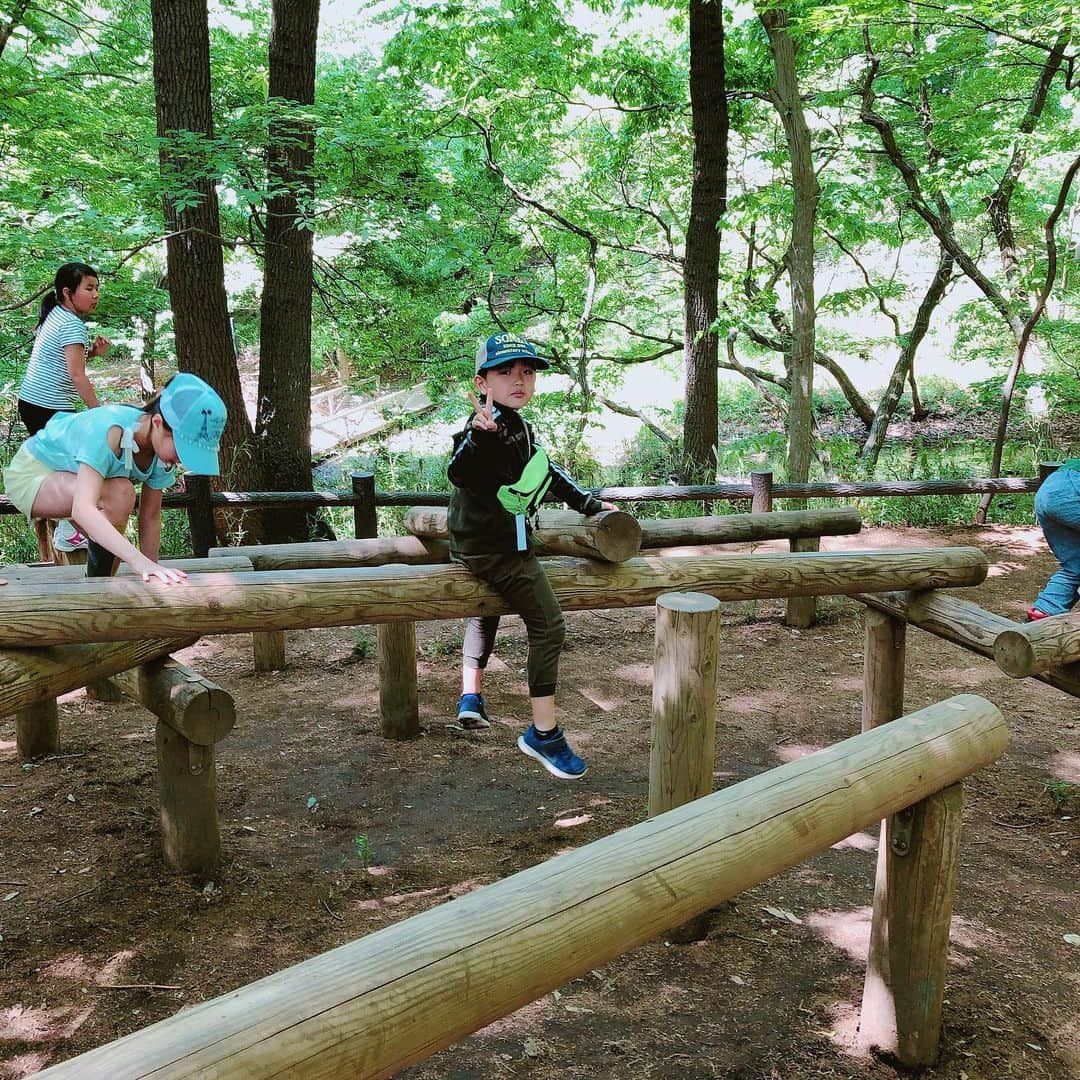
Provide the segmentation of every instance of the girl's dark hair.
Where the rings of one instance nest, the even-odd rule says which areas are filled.
[[[142,407],[141,411],[150,415],[161,415],[163,423],[167,431],[172,431],[171,427],[165,419],[161,409],[161,397],[163,391],[169,384],[175,376],[169,378],[153,395]]]
[[[35,330],[41,326],[50,312],[63,301],[63,292],[65,288],[73,292],[77,289],[84,277],[100,277],[97,271],[87,264],[79,262],[71,262],[63,265],[57,270],[54,280],[52,291],[45,294],[41,304],[38,321]]]

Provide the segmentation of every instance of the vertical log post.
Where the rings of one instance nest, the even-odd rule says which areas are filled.
[[[816,622],[817,610],[817,598],[813,596],[788,597],[786,604],[785,625],[794,628],[805,629],[813,626]],[[820,550],[820,537],[808,537],[806,538],[793,538],[789,542],[791,552],[815,552]]]
[[[666,593],[657,598],[648,813],[650,818],[711,793],[713,784],[720,617],[720,602],[704,593]],[[668,934],[668,938],[685,944],[706,938],[712,914],[707,910]]]
[[[1038,464],[1038,478],[1040,485],[1053,473],[1057,471],[1062,463],[1054,461],[1040,461]]]
[[[210,496],[211,492],[210,478],[205,476],[190,475],[185,478],[185,491],[194,498],[187,510],[193,550],[196,557],[206,558],[211,547],[216,545],[216,530]]]
[[[652,728],[648,814],[654,816],[711,793],[715,743],[715,727],[720,618],[720,602],[704,594],[689,592],[661,594],[656,603],[656,635],[652,709]]]
[[[386,738],[401,741],[417,738],[420,733],[416,655],[415,622],[381,624],[378,629],[379,676],[379,707],[382,735]]]
[[[752,493],[752,513],[770,512],[773,508],[772,497],[773,475],[771,471],[751,471],[750,478]]]
[[[860,1024],[861,1043],[895,1057],[905,1067],[932,1065],[938,1055],[951,917],[956,883],[963,796],[961,784],[954,784],[881,823],[871,934]],[[863,731],[891,721],[902,714],[906,624],[902,620],[868,609],[865,626]]]
[[[215,746],[195,744],[159,719],[156,726],[156,740],[163,852],[166,863],[179,872],[195,878],[207,878],[216,870],[220,855],[215,756]]]
[[[354,534],[357,539],[375,538],[378,534],[377,511],[375,500],[375,478],[373,473],[353,473],[351,477],[352,490],[358,501],[354,505]]]
[[[60,753],[58,707],[56,699],[49,699],[15,713],[16,731],[16,746],[19,759],[26,760]]]

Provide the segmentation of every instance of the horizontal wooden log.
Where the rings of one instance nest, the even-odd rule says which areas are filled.
[[[86,565],[18,564],[0,566],[0,577],[17,582],[68,582],[86,578]],[[251,571],[254,567],[251,559],[234,553],[236,549],[222,549],[229,553],[226,559],[213,561],[195,558],[162,560],[161,565],[182,570],[189,574],[209,572],[220,573],[242,571]],[[131,576],[134,572],[128,564],[121,562],[116,572],[120,576]]]
[[[858,510],[852,506],[817,510],[780,511],[687,518],[639,518],[642,531],[642,549],[650,549],[679,546],[744,543],[772,540],[814,538],[824,536],[858,534],[863,526]]]
[[[120,578],[87,579],[59,585],[15,583],[0,590],[0,646],[18,647],[145,638],[151,633],[200,635],[404,621],[422,621],[510,613],[503,599],[460,566],[404,566],[395,564],[384,567],[194,575],[184,586],[148,587],[146,583]],[[587,559],[551,560],[544,565],[559,601],[566,610],[635,607],[651,604],[664,591],[701,591],[725,601],[801,595],[830,595],[904,588],[962,587],[981,583],[987,572],[986,555],[976,547],[852,552],[771,553],[680,558],[645,557],[614,565]]]
[[[390,1076],[576,977],[966,776],[1000,756],[1009,739],[1003,717],[989,701],[963,694],[643,822],[227,994],[39,1074],[46,1080],[92,1076],[173,1078],[213,1076],[220,1080],[261,1076],[382,1078]]]
[[[211,548],[209,554],[211,559],[241,556],[249,559],[256,571],[319,569],[380,566],[396,564],[417,565],[445,563],[449,561],[448,544],[437,540],[424,540],[411,536],[282,544]]]
[[[856,595],[855,599],[875,609],[894,616],[989,659],[993,660],[995,643],[1001,634],[1018,628],[1018,624],[1002,616],[990,612],[969,601],[945,592],[931,591],[919,593],[893,593]],[[1036,673],[1032,677],[1076,697],[1080,697],[1080,663],[1072,663],[1041,673]]]
[[[137,700],[160,720],[192,743],[202,746],[211,746],[225,738],[236,724],[235,702],[229,693],[173,658],[166,657],[118,674],[116,680],[125,693]]]
[[[1000,669],[1012,678],[1021,678],[1045,672],[1052,668],[1080,661],[1080,612],[1054,616],[1023,625],[1015,625],[1001,632],[995,640],[993,655]]]
[[[134,667],[188,647],[197,639],[197,635],[182,635],[168,638],[112,642],[107,644],[73,644],[39,648],[0,649],[0,717],[7,716]]]
[[[614,563],[623,562],[637,555],[642,545],[642,531],[639,522],[633,515],[620,511],[604,511],[588,517],[571,511],[541,510],[537,518],[537,525],[532,534],[532,548],[540,556],[586,556]],[[405,513],[404,524],[409,533],[426,540],[449,539],[448,513],[446,509],[438,507],[414,507]]]

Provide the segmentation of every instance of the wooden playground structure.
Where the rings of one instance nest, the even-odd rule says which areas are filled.
[[[987,558],[975,548],[717,554],[714,544],[750,539],[787,539],[797,546],[858,529],[857,515],[846,509],[642,523],[638,542],[627,522],[551,517],[539,536],[555,557],[544,565],[565,610],[658,605],[648,821],[200,1006],[42,1073],[47,1076],[135,1076],[388,1075],[649,939],[883,818],[861,1038],[912,1066],[932,1063],[937,1053],[962,801],[958,781],[999,757],[1008,739],[1004,721],[989,702],[964,694],[903,718],[904,631],[909,622],[996,659],[1008,674],[1033,676],[1076,694],[1080,681],[1064,664],[1080,656],[1080,636],[1057,619],[1023,628],[947,593],[983,581]],[[15,715],[19,754],[28,758],[58,750],[56,695],[118,675],[121,689],[155,713],[164,855],[174,869],[205,876],[220,853],[214,748],[237,721],[232,696],[169,657],[204,634],[252,633],[264,667],[283,661],[282,631],[315,626],[379,625],[382,733],[401,740],[418,731],[414,623],[505,611],[497,597],[460,568],[447,563],[438,514],[425,509],[409,515],[410,537],[215,551],[212,559],[189,562],[192,579],[183,589],[152,589],[134,580],[79,578],[75,568],[3,568],[10,583],[0,595],[0,715]],[[854,596],[867,605],[862,735],[712,794],[719,601],[840,595]],[[561,943],[556,955],[538,945],[551,934]]]

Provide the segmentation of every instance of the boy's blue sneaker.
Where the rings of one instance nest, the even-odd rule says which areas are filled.
[[[585,762],[572,751],[561,728],[557,728],[554,734],[548,738],[541,738],[532,724],[517,740],[519,749],[542,764],[551,773],[557,777],[570,780],[579,778],[585,775],[588,768]]]
[[[457,721],[460,726],[467,730],[481,730],[489,728],[491,724],[484,705],[482,694],[462,694],[458,704]]]

